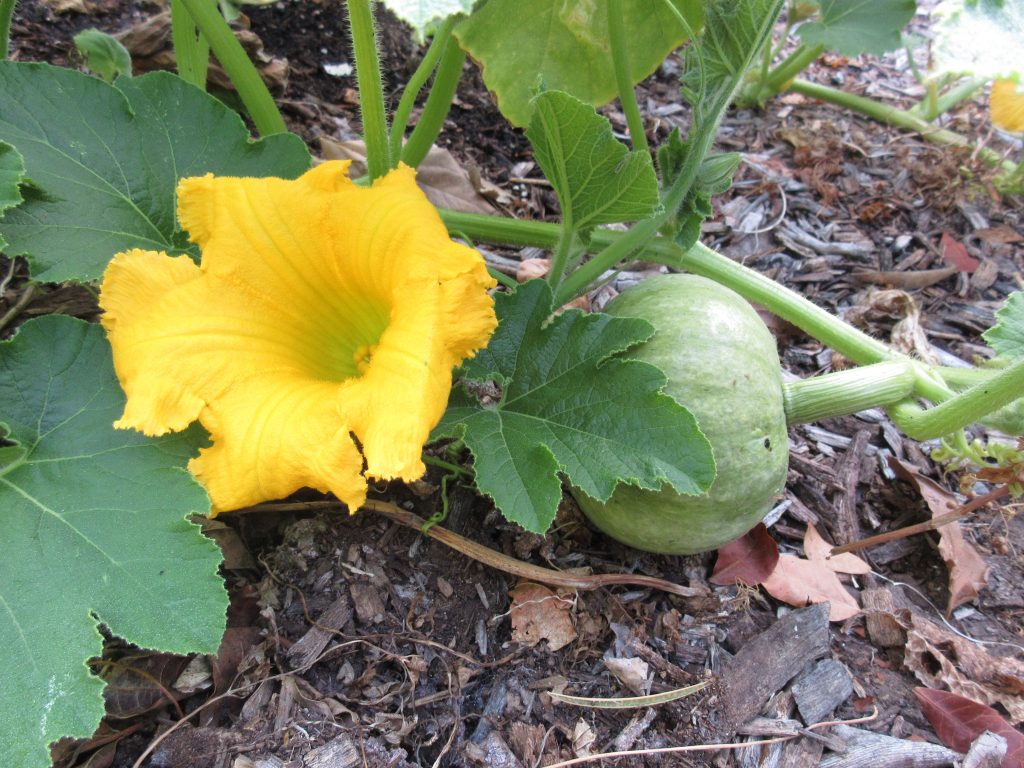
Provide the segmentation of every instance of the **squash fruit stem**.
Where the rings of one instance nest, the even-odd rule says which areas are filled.
[[[848,415],[870,408],[889,405],[902,401],[913,394],[916,378],[910,362],[884,362],[783,383],[783,396],[786,419],[789,425],[809,423],[825,418]]]

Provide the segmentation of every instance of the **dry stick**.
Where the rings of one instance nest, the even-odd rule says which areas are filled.
[[[675,584],[659,578],[628,574],[617,574],[573,575],[523,562],[495,551],[437,525],[433,525],[424,534],[486,565],[519,577],[551,585],[575,589],[590,590],[612,585],[629,585],[649,587],[686,597],[693,597],[705,594],[699,590]],[[368,500],[363,508],[374,511],[404,526],[421,531],[427,521],[388,502]]]
[[[740,742],[656,748],[640,750],[629,750],[604,753],[571,759],[566,761],[550,764],[544,768],[566,768],[570,766],[612,758],[673,753],[707,751],[716,751],[722,749],[737,749],[781,743],[803,737],[802,733],[792,735],[747,742]],[[878,717],[878,710],[876,707],[870,716],[851,720],[839,720],[817,723],[807,726],[804,730],[811,730],[838,725],[850,725],[872,721]]]
[[[1006,485],[974,499],[951,512],[922,523],[909,526],[849,543],[832,549],[830,554],[834,556],[842,553],[855,551],[887,542],[904,538],[917,534],[937,529],[960,519],[991,502],[1007,496],[1010,492]]]

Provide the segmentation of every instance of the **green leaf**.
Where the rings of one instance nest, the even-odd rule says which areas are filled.
[[[820,0],[820,16],[818,20],[802,24],[798,31],[803,43],[809,46],[821,45],[849,57],[867,53],[878,55],[902,47],[901,31],[913,17],[916,11],[916,0]]]
[[[10,145],[0,141],[0,220],[6,210],[22,203],[22,197],[19,186],[24,179],[25,170],[23,159],[16,149]],[[0,250],[4,249],[7,244],[4,239],[0,236]]]
[[[132,77],[132,65],[130,53],[115,37],[94,28],[81,31],[73,37],[74,45],[84,57],[87,67],[109,83],[119,76]]]
[[[384,6],[393,12],[397,17],[411,26],[417,39],[422,43],[425,31],[433,24],[460,13],[470,13],[474,0],[382,0]]]
[[[649,154],[641,150],[631,151],[614,137],[610,123],[591,106],[564,92],[546,91],[534,99],[535,108],[526,134],[534,150],[535,157],[557,194],[566,226],[575,231],[598,225],[642,219],[652,214],[659,202],[657,179]]]
[[[1014,78],[1024,75],[1024,55],[1021,42],[1024,38],[1024,4],[1018,0],[1007,2],[1000,0],[946,0],[935,9],[934,41],[931,52],[933,74],[968,74],[982,78]]]
[[[252,142],[239,116],[212,97],[175,76],[158,72],[118,82],[117,88],[79,72],[38,64],[3,61],[0,66],[0,139],[14,145],[23,156],[30,183],[23,191],[27,201],[0,220],[0,233],[10,241],[9,253],[27,256],[34,278],[41,281],[97,280],[114,253],[134,247],[180,254],[188,249],[175,217],[175,188],[180,178],[205,174],[296,177],[309,167],[309,154],[299,137],[284,133]]]
[[[6,763],[22,768],[49,767],[48,744],[62,737],[89,737],[103,716],[102,682],[88,671],[86,660],[102,653],[99,625],[137,645],[176,653],[215,652],[224,630],[227,596],[217,572],[221,553],[186,517],[209,511],[207,495],[182,466],[202,442],[200,430],[154,439],[112,427],[125,402],[112,368],[110,350],[101,328],[64,316],[48,316],[26,323],[12,341],[0,343],[0,401],[8,434],[25,452],[0,471],[0,644],[6,656],[0,674],[0,748]]]
[[[690,249],[699,238],[701,225],[712,213],[711,199],[726,192],[731,186],[734,173],[743,158],[738,152],[706,155],[699,168],[694,182],[676,213],[674,239],[683,249]],[[674,129],[666,141],[658,150],[659,167],[666,179],[674,179],[684,166],[690,145],[680,139],[678,129]]]
[[[554,518],[561,495],[560,472],[594,499],[606,500],[620,481],[654,490],[666,482],[680,493],[697,494],[707,489],[715,475],[711,449],[690,413],[662,391],[666,381],[662,371],[646,363],[621,359],[614,356],[652,336],[653,328],[643,320],[569,311],[551,319],[553,297],[545,281],[531,281],[518,287],[514,294],[499,294],[495,300],[500,324],[487,348],[466,364],[462,376],[469,382],[497,381],[503,391],[497,406],[483,405],[465,389],[456,390],[434,437],[461,437],[473,454],[477,489],[492,498],[499,509],[510,520],[533,532],[544,533]]]
[[[997,322],[994,326],[983,333],[983,337],[986,341],[1000,357],[1015,358],[1024,357],[1024,292],[1018,291],[1010,295],[1003,306],[996,313]]]
[[[500,111],[516,126],[527,126],[531,112],[531,98],[539,80],[546,88],[565,91],[594,106],[605,104],[617,96],[616,82],[608,48],[607,0],[556,2],[549,0],[490,0],[456,27],[455,33],[464,49],[481,64],[486,85],[496,95]],[[644,79],[660,65],[667,54],[686,40],[689,33],[675,14],[680,13],[693,30],[699,29],[702,21],[702,3],[697,0],[624,0],[623,7],[629,70],[635,83]]]

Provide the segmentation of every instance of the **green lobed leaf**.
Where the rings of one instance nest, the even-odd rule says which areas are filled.
[[[19,186],[24,179],[25,170],[23,159],[16,149],[10,145],[0,141],[0,219],[2,219],[5,211],[18,205],[23,201]],[[0,251],[7,245],[4,239],[0,236]]]
[[[556,2],[549,0],[489,0],[456,27],[455,33],[463,48],[482,66],[485,84],[496,96],[501,113],[516,126],[527,126],[531,113],[531,99],[539,81],[547,88],[565,91],[594,106],[605,104],[617,96],[616,83],[608,46],[607,0]],[[702,22],[702,3],[698,0],[623,0],[623,13],[630,75],[636,83],[655,71],[667,54],[685,41],[689,33],[675,14],[680,13],[693,31],[699,29]]]
[[[594,499],[606,500],[620,481],[653,490],[666,483],[685,495],[703,493],[715,475],[711,449],[689,411],[661,392],[667,380],[660,370],[646,363],[614,356],[651,337],[654,328],[644,320],[568,311],[552,319],[552,294],[545,281],[530,281],[518,287],[514,294],[499,294],[495,302],[500,324],[487,348],[465,365],[463,379],[472,382],[496,381],[503,391],[498,405],[483,405],[465,389],[456,389],[434,437],[461,437],[473,455],[477,489],[492,498],[505,517],[534,532],[544,533],[554,518],[561,496],[560,472]]]
[[[119,76],[132,77],[132,63],[130,53],[121,42],[111,35],[94,28],[81,31],[73,37],[73,41],[77,49],[84,56],[87,67],[109,83]]]
[[[432,24],[443,20],[450,16],[471,11],[474,0],[382,0],[384,5],[400,19],[411,26],[418,40],[422,42],[425,32]]]
[[[1005,303],[996,313],[997,322],[994,326],[983,333],[983,337],[986,341],[1000,357],[1015,358],[1024,357],[1024,292],[1018,291],[1010,294]]]
[[[0,343],[0,415],[12,443],[0,459],[8,462],[0,471],[0,642],[6,656],[0,674],[0,750],[9,764],[24,768],[50,766],[48,744],[62,737],[90,737],[103,715],[102,683],[86,667],[86,660],[102,653],[99,624],[136,645],[177,653],[215,652],[224,630],[228,596],[216,572],[222,556],[216,546],[186,516],[206,513],[210,506],[205,492],[183,467],[204,440],[200,429],[155,439],[111,427],[124,406],[124,396],[113,371],[109,346],[100,327],[64,316],[47,316],[24,324],[12,341]]]
[[[116,87],[78,72],[42,64],[1,61],[0,72],[0,139],[16,147],[23,157],[30,182],[23,187],[24,203],[0,220],[0,233],[10,241],[9,253],[27,256],[35,280],[52,281],[97,279],[114,253],[135,247],[177,254],[189,250],[176,222],[175,189],[179,178],[204,174],[296,177],[310,166],[309,152],[298,137],[287,133],[252,141],[240,117],[215,99],[171,74],[158,72],[119,81]]]
[[[610,122],[591,106],[564,92],[548,90],[534,98],[534,109],[526,135],[531,143],[537,161],[554,188],[561,205],[564,223],[575,231],[602,224],[639,220],[652,214],[659,203],[657,178],[649,154],[642,150],[631,151],[614,137]]]
[[[937,74],[968,74],[983,78],[1012,78],[1024,75],[1024,4],[1018,0],[946,0],[935,9],[934,40],[932,50],[932,73]]]
[[[819,0],[820,15],[818,20],[804,23],[799,27],[798,32],[804,44],[812,46],[821,44],[826,48],[851,57],[865,53],[879,55],[902,47],[901,31],[913,17],[916,11],[916,0]]]

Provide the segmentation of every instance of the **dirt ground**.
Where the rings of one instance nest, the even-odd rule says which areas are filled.
[[[350,517],[327,498],[301,493],[287,503],[218,519],[210,530],[224,546],[232,603],[229,632],[218,657],[192,660],[138,652],[111,640],[107,658],[130,660],[138,674],[110,683],[110,716],[95,739],[58,749],[58,766],[130,766],[163,735],[142,764],[155,767],[544,766],[594,753],[711,744],[778,735],[787,727],[876,716],[856,727],[896,738],[919,756],[938,740],[912,689],[972,684],[994,691],[992,704],[1008,714],[1024,688],[1017,664],[1024,649],[1024,525],[1012,503],[990,505],[959,524],[989,570],[987,586],[947,617],[951,578],[938,533],[886,543],[861,553],[872,571],[846,580],[868,614],[832,623],[816,610],[797,611],[755,588],[713,585],[708,579],[716,556],[664,557],[629,550],[592,529],[567,495],[552,533],[541,538],[507,523],[482,499],[455,487],[445,528],[511,557],[556,570],[655,576],[688,587],[684,596],[643,585],[548,591],[524,602],[518,580],[371,511]],[[987,171],[965,151],[937,145],[792,93],[775,99],[762,111],[733,111],[722,126],[719,147],[745,155],[736,183],[705,227],[703,242],[788,286],[884,339],[917,340],[915,351],[968,360],[989,354],[980,336],[1009,292],[1024,286],[1024,204],[996,194]],[[931,447],[904,439],[880,411],[791,429],[789,481],[769,530],[785,553],[801,554],[808,524],[836,544],[926,520],[930,514],[921,489],[894,474],[887,456],[915,468],[949,492],[959,492],[959,475],[944,475],[928,456]],[[285,2],[243,8],[267,58],[287,61],[287,82],[271,64],[286,120],[317,152],[321,138],[350,140],[359,121],[354,77],[330,75],[324,64],[350,62],[341,2]],[[550,218],[558,209],[523,136],[502,120],[475,70],[469,65],[440,143],[497,189],[496,207],[520,217]],[[22,1],[11,33],[14,58],[68,63],[73,32],[90,25],[114,33],[154,18],[160,7],[117,0]],[[614,765],[845,765],[842,744],[804,734],[787,745],[625,757]],[[904,105],[920,94],[901,53],[882,59],[823,57],[806,76]],[[674,56],[638,89],[652,140],[687,122],[676,84],[680,61]],[[826,347],[770,317],[785,368],[800,376],[840,366]],[[388,93],[396,93],[423,54],[400,24],[383,15]],[[558,693],[605,699],[671,690],[706,680],[717,681],[693,696],[639,709],[588,708],[560,702]],[[439,508],[439,478],[431,475],[415,487],[382,486],[372,495],[426,518]],[[1003,151],[1013,143],[991,132],[982,101],[966,103],[948,117],[949,127]],[[96,308],[72,286],[41,290],[23,316],[59,311],[92,318]],[[889,743],[865,766],[946,765],[950,762],[909,762]],[[806,626],[821,642],[796,649],[779,629]],[[532,633],[524,625],[522,604],[543,605]],[[835,693],[825,706],[811,707],[807,692]],[[756,656],[760,666],[741,683],[737,670]],[[603,110],[623,134],[626,121],[613,105]],[[537,254],[528,250],[494,254],[512,262]],[[964,271],[956,253],[978,260],[974,271]],[[186,665],[195,673],[192,687],[181,682]],[[754,677],[771,690],[746,690]]]

